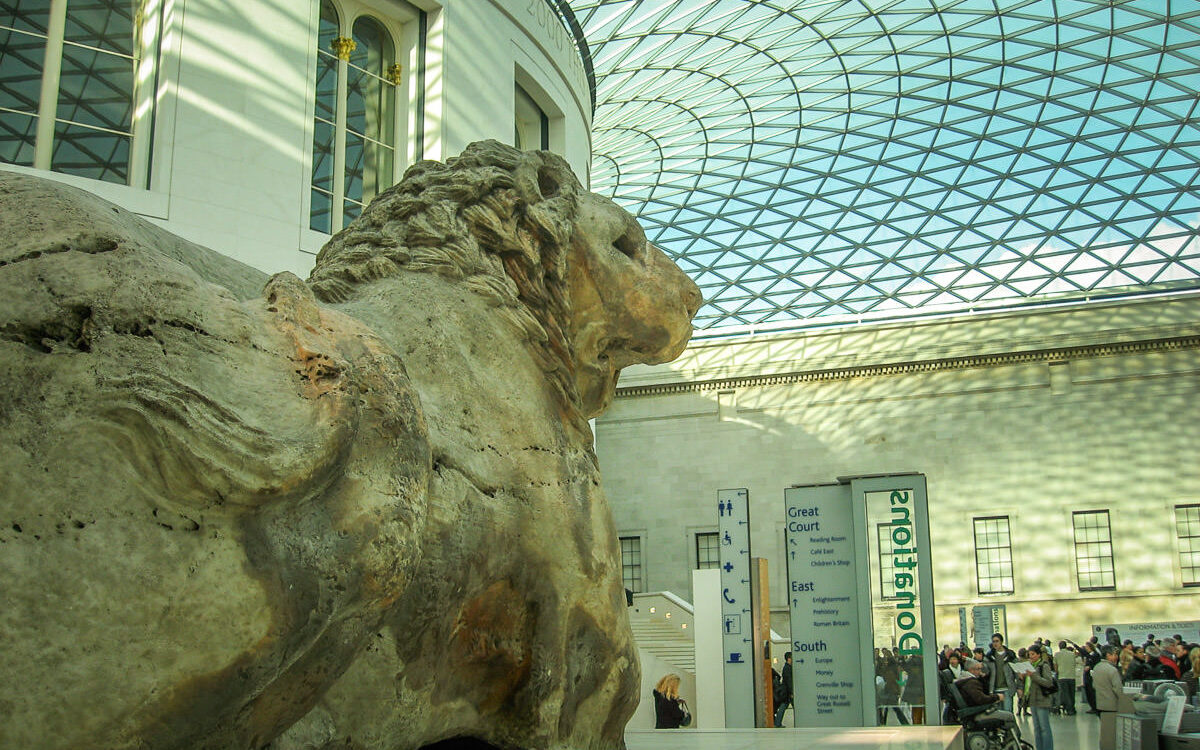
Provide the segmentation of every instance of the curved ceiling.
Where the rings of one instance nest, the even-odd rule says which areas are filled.
[[[704,334],[1009,306],[1066,297],[1091,297],[1200,286],[1200,2],[1185,0],[569,0],[591,48],[597,81],[591,185],[635,213],[653,240],[701,285],[706,301],[695,322]]]

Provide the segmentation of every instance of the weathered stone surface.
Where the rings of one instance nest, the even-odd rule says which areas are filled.
[[[289,275],[265,278],[70,188],[0,173],[0,477],[3,657],[0,668],[0,746],[52,748],[418,748],[446,738],[468,737],[511,748],[616,748],[637,700],[638,669],[624,610],[619,558],[585,419],[606,407],[620,366],[675,357],[686,342],[699,293],[614,204],[584,191],[559,157],[478,143],[448,165],[423,162],[326,247],[308,285]]]
[[[4,634],[0,687],[0,746],[13,748],[258,747],[305,713],[370,635],[412,575],[426,513],[430,456],[421,411],[399,358],[361,323],[320,305],[295,276],[277,276],[251,299],[239,300],[249,279],[262,289],[262,275],[176,239],[96,199],[61,185],[0,173],[4,244],[0,249],[0,505],[4,514],[0,535],[0,629]]]

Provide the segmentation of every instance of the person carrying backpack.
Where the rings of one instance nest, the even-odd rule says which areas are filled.
[[[1026,703],[1032,710],[1035,733],[1035,743],[1037,750],[1053,750],[1053,739],[1050,722],[1050,710],[1054,707],[1058,690],[1058,686],[1050,657],[1046,655],[1042,646],[1035,644],[1028,649],[1029,663],[1034,669],[1024,675]]]

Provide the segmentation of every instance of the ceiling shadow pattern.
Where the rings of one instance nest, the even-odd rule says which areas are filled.
[[[650,237],[699,283],[707,301],[695,321],[701,335],[1021,305],[1045,300],[1200,287],[1200,3],[1183,0],[569,0],[592,51],[597,80],[592,186],[636,214]]]

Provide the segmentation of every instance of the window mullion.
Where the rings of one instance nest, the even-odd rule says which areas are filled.
[[[67,0],[51,0],[47,29],[47,36],[43,66],[33,167],[49,171],[51,167],[58,101],[58,93],[61,71]]]
[[[134,105],[131,122],[132,139],[130,153],[129,181],[132,186],[140,179],[143,187],[149,188],[152,138],[152,118],[155,110],[154,103],[158,94],[156,73],[159,63],[158,51],[162,5],[160,0],[148,0],[135,16],[135,26],[137,32],[133,62],[135,66],[134,91]]]
[[[338,66],[332,176],[332,185],[333,193],[331,209],[331,233],[337,233],[342,227],[344,216],[345,182],[347,114],[348,78],[349,65],[348,60],[349,52],[344,55],[338,54]]]

